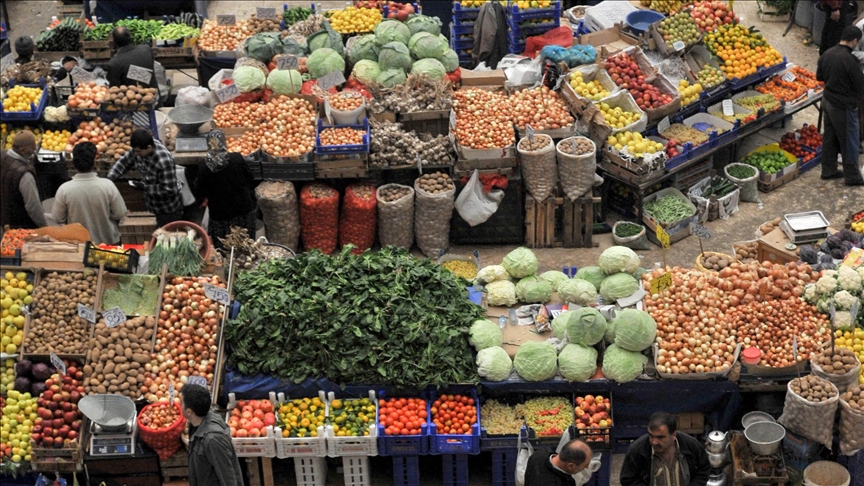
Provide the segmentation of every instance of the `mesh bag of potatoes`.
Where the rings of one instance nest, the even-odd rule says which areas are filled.
[[[519,155],[522,173],[527,191],[539,202],[544,200],[552,194],[557,184],[557,174],[555,148],[551,137],[545,134],[533,135],[533,140],[528,137],[522,138],[516,147]]]
[[[854,455],[858,451],[864,449],[864,389],[856,385],[847,389],[840,397],[840,420],[839,425],[840,453],[846,455]]]
[[[557,157],[558,177],[566,196],[572,201],[582,196],[593,187],[596,168],[596,147],[593,141],[584,137],[572,137],[559,141],[556,148]]]
[[[455,201],[455,186],[448,174],[437,171],[435,173],[425,174],[414,181],[415,198],[415,207],[414,230],[417,245],[426,256],[432,258],[437,258],[441,251],[449,248],[449,241],[450,221],[452,217]]]
[[[150,382],[145,368],[151,364],[152,339],[156,324],[156,317],[133,317],[113,328],[108,328],[104,319],[100,319],[95,326],[87,363],[83,369],[85,377],[85,390],[87,394],[122,394],[133,400],[143,397],[143,392],[154,385]]]
[[[283,245],[296,252],[298,250],[300,231],[300,221],[296,191],[292,183],[285,181],[265,181],[258,185],[254,192],[263,216],[266,237],[269,242]],[[250,235],[251,239],[255,239],[255,235]]]
[[[831,448],[833,435],[833,425],[839,399],[839,392],[834,384],[813,375],[809,375],[804,377],[791,380],[788,384],[783,413],[777,421],[791,431]]]
[[[832,353],[831,345],[822,350],[819,354],[815,354],[811,359],[811,363],[812,373],[820,378],[829,381],[835,385],[840,393],[844,392],[850,387],[857,384],[859,373],[860,375],[861,365],[853,350],[842,347],[835,347]]]
[[[414,241],[414,207],[415,191],[412,187],[396,184],[385,184],[376,190],[378,214],[378,239],[382,247],[391,245],[410,249]]]

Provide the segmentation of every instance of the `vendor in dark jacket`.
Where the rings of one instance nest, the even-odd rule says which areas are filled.
[[[153,52],[149,45],[133,45],[131,35],[126,27],[116,27],[112,32],[114,45],[116,49],[116,53],[106,65],[107,79],[111,86],[132,85],[141,85],[138,81],[126,78],[130,67],[132,65],[147,69],[151,72],[149,87],[158,88],[155,73]]]
[[[659,411],[651,416],[648,425],[648,434],[636,440],[630,447],[626,455],[620,474],[620,486],[706,486],[709,476],[710,464],[706,450],[699,441],[688,435],[677,431],[677,418],[673,415]]]
[[[573,439],[564,445],[559,453],[550,452],[546,450],[537,451],[529,458],[525,473],[524,486],[563,486],[576,485],[572,475],[577,474],[589,466],[591,459],[591,449],[585,442],[579,439]]]
[[[181,388],[181,406],[184,417],[188,420],[190,427],[190,437],[188,463],[189,481],[190,486],[243,486],[243,475],[231,439],[228,425],[211,407],[211,396],[207,389],[199,385],[187,384]]]
[[[207,134],[208,154],[198,167],[198,174],[192,187],[193,195],[199,200],[206,200],[210,212],[208,232],[216,248],[222,248],[221,238],[225,238],[233,227],[246,228],[250,238],[255,239],[256,203],[253,188],[254,183],[253,178],[241,154],[228,152],[224,133],[220,130],[212,130]]]

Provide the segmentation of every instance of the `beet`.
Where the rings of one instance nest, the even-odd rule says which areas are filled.
[[[15,368],[15,374],[18,376],[25,376],[31,374],[32,364],[29,360],[22,359],[16,363]]]
[[[44,381],[49,379],[53,373],[51,368],[47,365],[43,363],[38,363],[32,366],[32,375],[35,381]]]
[[[47,388],[45,382],[41,381],[37,381],[32,384],[31,389],[31,395],[37,397],[41,395]]]
[[[20,376],[15,379],[14,384],[14,389],[21,393],[29,393],[31,390],[31,381],[28,377]]]

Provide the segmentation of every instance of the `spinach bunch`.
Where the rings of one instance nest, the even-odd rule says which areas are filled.
[[[299,383],[308,377],[325,377],[337,383],[393,384],[419,386],[477,381],[473,354],[468,341],[468,329],[473,321],[486,315],[482,308],[468,301],[466,291],[452,273],[429,260],[415,258],[403,249],[388,247],[376,252],[351,255],[349,245],[339,254],[331,257],[316,250],[289,260],[275,259],[264,263],[254,270],[239,273],[235,285],[235,297],[244,304],[237,319],[229,322],[225,330],[229,365],[245,374],[264,373]]]

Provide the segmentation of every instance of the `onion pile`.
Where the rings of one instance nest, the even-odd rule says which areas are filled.
[[[139,418],[142,424],[152,429],[166,429],[171,427],[180,417],[180,413],[176,406],[163,405],[155,405],[144,410]]]
[[[197,45],[200,50],[213,51],[228,51],[235,50],[240,42],[251,35],[244,31],[242,21],[233,26],[222,26],[208,20],[201,30]]]
[[[504,148],[513,145],[515,135],[511,119],[511,107],[508,99],[501,94],[474,88],[473,89],[455,91],[453,105],[456,117],[455,135],[462,146],[474,149]]]
[[[259,114],[260,107],[263,106],[259,103],[243,102],[217,104],[213,111],[213,119],[217,126],[221,128],[241,127],[242,128],[253,128],[258,126],[261,120]]]
[[[572,125],[575,121],[565,104],[555,91],[550,90],[545,85],[538,89],[525,89],[514,93],[509,99],[512,110],[512,121],[518,128],[523,129],[527,123],[535,130],[543,130],[556,129]]]
[[[219,127],[243,127],[256,129],[238,138],[230,138],[226,140],[229,151],[247,155],[260,148],[269,154],[280,157],[299,157],[313,150],[315,142],[315,125],[317,114],[313,106],[307,101],[301,98],[293,98],[286,96],[278,96],[265,103],[255,103],[243,102],[217,105],[213,117]]]
[[[162,307],[159,316],[155,346],[151,362],[144,367],[148,375],[141,390],[149,402],[167,401],[169,383],[173,382],[175,389],[179,391],[188,380],[189,376],[203,376],[212,384],[217,355],[218,328],[221,315],[219,304],[206,297],[204,289],[205,282],[225,288],[224,283],[216,276],[211,278],[199,277],[187,278],[175,277],[165,286],[162,298]]]
[[[360,107],[363,103],[363,99],[359,94],[353,93],[340,93],[339,95],[335,95],[328,97],[328,101],[332,110],[345,111],[351,111]]]
[[[228,152],[234,152],[239,153],[245,156],[250,154],[258,150],[258,134],[254,131],[249,131],[238,137],[226,137],[226,144]]]
[[[322,130],[319,135],[321,144],[322,146],[345,145],[358,145],[363,143],[363,136],[365,135],[365,131],[346,127],[334,127]]]

